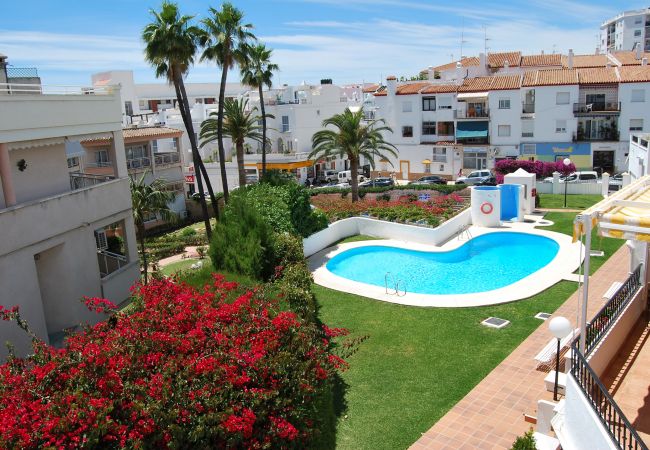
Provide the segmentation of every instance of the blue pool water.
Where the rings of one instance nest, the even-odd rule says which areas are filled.
[[[418,251],[378,245],[359,247],[339,253],[326,264],[327,269],[336,275],[358,282],[384,287],[386,273],[390,272],[392,276],[403,281],[399,288],[405,288],[407,292],[427,294],[461,294],[482,292],[500,288],[513,283],[546,266],[556,255],[560,247],[556,241],[542,236],[512,232],[498,232],[478,236],[456,249],[446,252],[434,252]]]

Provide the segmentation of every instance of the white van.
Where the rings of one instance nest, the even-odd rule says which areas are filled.
[[[571,174],[566,177],[560,177],[559,182],[562,183],[566,182],[569,183],[587,183],[592,182],[594,183],[599,182],[598,175],[597,171],[578,171]],[[543,180],[545,182],[553,182],[553,177],[548,177]]]
[[[350,170],[346,170],[338,173],[338,182],[341,183],[350,183],[351,179],[351,172]],[[360,173],[359,173],[358,177],[358,181],[361,182],[365,181],[365,176]]]

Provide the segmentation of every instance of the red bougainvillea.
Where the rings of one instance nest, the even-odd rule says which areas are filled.
[[[237,285],[215,275],[214,282],[200,291],[168,280],[154,281],[149,286],[138,286],[134,293],[138,299],[129,313],[119,313],[112,318],[68,339],[66,348],[58,350],[36,343],[34,356],[27,359],[11,358],[0,369],[0,448],[167,448],[259,448],[298,447],[314,433],[315,401],[325,384],[345,362],[331,352],[330,337],[345,334],[344,330],[327,328],[323,330],[288,311],[281,311],[278,303],[256,290],[237,295]],[[87,299],[89,306],[103,310],[112,306],[103,300]],[[16,311],[9,310],[6,319],[15,319]]]

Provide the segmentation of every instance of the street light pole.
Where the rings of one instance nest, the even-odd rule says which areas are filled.
[[[558,387],[560,363],[561,341],[563,339],[571,334],[573,328],[570,322],[566,317],[558,316],[550,320],[549,329],[557,340],[556,362],[555,369],[554,397],[554,401],[558,401]]]
[[[564,182],[565,186],[564,201],[564,208],[568,207],[567,206],[567,186],[568,174],[566,174],[566,170],[571,163],[570,159],[566,157],[563,161],[565,168]]]

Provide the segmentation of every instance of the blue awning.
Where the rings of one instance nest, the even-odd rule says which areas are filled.
[[[488,126],[489,126],[487,121],[463,121],[457,123],[456,136],[458,138],[473,138],[488,137]]]

